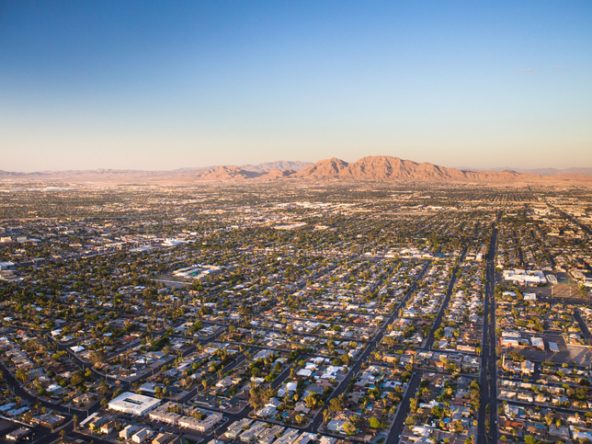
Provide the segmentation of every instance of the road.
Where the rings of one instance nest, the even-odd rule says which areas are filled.
[[[486,278],[484,308],[481,365],[479,380],[481,387],[481,401],[478,416],[478,425],[477,444],[496,443],[498,434],[497,425],[497,366],[495,328],[495,302],[494,298],[495,278],[495,260],[497,245],[498,230],[495,225],[501,220],[502,212],[500,212],[494,224],[486,265]],[[488,419],[490,424],[490,432],[487,436],[485,424]],[[486,404],[490,404],[490,412],[487,418]]]
[[[586,323],[581,316],[581,315],[578,309],[574,313],[574,317],[575,319],[578,323],[582,332],[586,338],[588,344],[592,346],[592,335]]]
[[[3,372],[4,378],[11,391],[22,399],[28,401],[33,405],[39,403],[49,409],[57,411],[64,414],[77,414],[82,418],[86,417],[86,411],[59,405],[43,400],[41,400],[24,389],[4,364],[4,363],[0,361],[0,368]]]
[[[399,438],[403,431],[405,426],[405,420],[409,413],[410,409],[410,399],[417,391],[420,385],[422,378],[420,374],[416,372],[414,372],[407,388],[407,391],[400,405],[394,422],[391,428],[387,439],[386,444],[395,444],[399,442]]]

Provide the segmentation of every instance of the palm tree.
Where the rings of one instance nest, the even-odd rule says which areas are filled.
[[[304,399],[306,403],[307,407],[313,410],[316,406],[317,402],[317,398],[313,395],[309,395]]]
[[[25,384],[27,379],[27,376],[25,372],[21,369],[19,369],[18,371],[17,369],[16,375],[17,379],[23,380],[22,381],[22,383]]]

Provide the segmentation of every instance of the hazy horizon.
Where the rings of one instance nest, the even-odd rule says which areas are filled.
[[[245,3],[207,2],[191,3],[141,2],[0,2],[0,171],[22,171],[107,169],[167,170],[223,165],[255,164],[277,160],[316,161],[336,156],[350,163],[368,155],[387,155],[450,167],[465,165],[484,170],[507,164],[519,169],[592,167],[592,32],[589,25],[592,14],[591,3],[498,2],[494,4],[473,4],[460,2],[366,3],[345,2]]]
[[[0,169],[0,171],[15,173],[36,173],[66,171],[86,171],[109,170],[115,171],[120,170],[155,172],[186,170],[201,170],[225,166],[236,166],[241,167],[256,166],[278,162],[301,162],[313,164],[323,160],[328,160],[329,158],[324,159],[319,159],[315,161],[305,161],[298,159],[278,159],[260,162],[254,162],[242,164],[213,164],[207,165],[187,166],[176,168],[157,168],[151,169],[133,168],[112,168],[108,167],[90,168],[51,169],[23,171],[7,170]],[[437,164],[440,166],[462,170],[491,171],[516,170],[517,172],[529,170],[557,170],[559,171],[569,169],[592,169],[592,167],[582,166],[575,166],[562,168],[550,167],[538,167],[532,168],[527,166],[481,167],[450,165]],[[352,163],[360,159],[349,160],[341,159],[348,163]],[[415,162],[413,159],[402,159]],[[382,156],[384,155],[378,154],[375,156]]]

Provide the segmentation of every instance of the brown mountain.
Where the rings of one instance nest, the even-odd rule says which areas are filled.
[[[289,169],[280,170],[276,168],[266,172],[258,172],[247,170],[242,167],[234,166],[220,166],[201,172],[199,172],[191,176],[193,179],[201,181],[229,181],[253,179],[266,180],[274,180],[286,178],[292,176],[296,171]]]
[[[195,174],[194,178],[198,180],[211,181],[224,181],[239,180],[252,179],[261,176],[261,173],[254,172],[246,170],[237,166],[220,166]]]
[[[295,174],[294,177],[312,179],[331,179],[346,178],[341,176],[343,171],[348,169],[348,163],[335,157],[327,160],[322,160],[309,166],[303,170]]]
[[[428,163],[419,163],[388,156],[369,156],[352,163],[348,163],[337,158],[323,160],[311,165],[300,171],[274,169],[266,173],[248,171],[242,167],[232,166],[226,166],[216,167],[192,176],[195,180],[206,181],[227,181],[251,179],[269,180],[292,179],[317,180],[350,180],[373,181],[404,181],[427,182],[512,182],[537,176],[519,174],[513,171],[494,172],[486,171],[461,170],[439,166]]]
[[[286,170],[292,170],[295,172],[300,171],[312,164],[311,162],[295,161],[275,161],[273,162],[267,162],[256,165],[243,165],[240,167],[246,170],[251,171],[262,173],[267,173],[273,170],[277,170],[281,171]]]
[[[443,167],[427,163],[419,163],[388,156],[369,156],[349,164],[341,160],[334,158],[318,162],[293,175],[294,178],[323,180],[334,179],[345,179],[379,181],[407,181],[430,182],[491,182],[514,181],[523,176],[513,171],[496,172],[461,170]]]
[[[259,175],[259,179],[271,179],[269,180],[286,178],[291,176],[297,171],[295,171],[291,169],[285,169],[281,170],[277,169],[273,169],[265,173],[260,176]]]

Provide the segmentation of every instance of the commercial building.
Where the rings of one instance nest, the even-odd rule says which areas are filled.
[[[539,270],[531,270],[516,269],[512,270],[503,270],[503,276],[505,280],[517,283],[530,284],[534,285],[547,283],[547,280],[543,272]]]
[[[30,434],[30,430],[26,428],[23,427],[16,430],[6,435],[5,438],[10,441],[14,441],[17,442]]]
[[[125,392],[107,404],[109,408],[116,411],[136,416],[141,416],[145,415],[156,407],[161,401],[158,399],[129,392]]]

